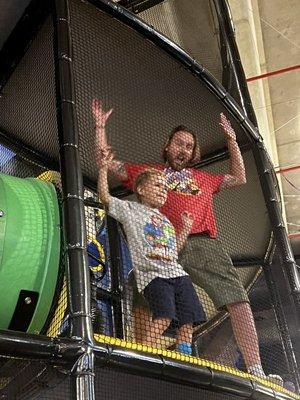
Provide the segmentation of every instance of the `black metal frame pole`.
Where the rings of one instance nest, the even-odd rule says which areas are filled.
[[[69,0],[54,0],[54,50],[57,106],[57,116],[60,151],[60,159],[63,195],[63,210],[65,239],[68,262],[68,282],[71,325],[71,338],[82,340],[87,344],[86,350],[77,361],[73,369],[72,380],[72,398],[79,400],[95,399],[94,386],[94,358],[92,349],[94,345],[91,315],[90,282],[86,244],[86,225],[84,207],[84,192],[79,151],[78,130],[76,116],[76,102],[73,69],[73,61],[69,11]]]
[[[18,157],[20,157],[24,163],[33,164],[41,168],[56,170],[58,169],[58,164],[56,161],[37,151],[28,145],[14,138],[12,134],[1,129],[0,130],[0,143],[16,153]]]
[[[119,0],[118,3],[120,5],[133,12],[137,14],[146,10],[163,2],[165,0]]]
[[[120,240],[118,228],[118,222],[111,217],[107,215],[106,221],[107,225],[107,229],[109,244],[109,261],[111,265],[111,291],[112,295],[111,300],[113,312],[113,321],[114,333],[115,337],[120,338],[124,338],[124,319],[122,303],[121,295],[122,291],[121,278],[121,271],[122,261],[120,251]]]
[[[273,231],[276,244],[280,252],[283,270],[287,277],[290,288],[290,293],[293,299],[297,313],[296,314],[298,325],[299,328],[300,324],[299,320],[300,312],[300,279],[298,270],[292,251],[279,205],[280,201],[274,187],[274,184],[272,178],[273,168],[270,162],[268,154],[262,142],[259,142],[253,150],[254,155],[258,171],[259,171],[261,184]]]
[[[265,262],[263,265],[263,270],[266,282],[271,298],[272,303],[274,308],[277,325],[280,335],[285,357],[287,362],[288,369],[290,373],[294,379],[296,388],[299,393],[300,387],[300,377],[297,362],[291,337],[288,324],[284,312],[282,300],[279,294],[279,291],[276,285],[276,281],[274,278],[272,261],[274,260],[274,254],[276,250],[276,246],[272,246],[272,249],[270,249],[270,254],[267,255]]]
[[[220,32],[220,39],[222,48],[226,47],[223,52],[227,54],[229,61],[229,67],[235,80],[240,99],[240,103],[246,116],[250,119],[253,124],[257,127],[257,121],[248,89],[246,81],[246,78],[235,38],[235,34],[230,12],[230,9],[227,0],[213,0],[218,20]]]
[[[24,332],[20,332],[5,330],[0,330],[0,354],[4,357],[16,357],[32,359],[46,360],[58,362],[69,362],[76,359],[84,350],[84,343],[65,338],[51,338],[47,336],[30,334]]]

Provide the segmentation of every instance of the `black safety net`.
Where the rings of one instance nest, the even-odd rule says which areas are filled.
[[[277,326],[272,301],[262,273],[265,257],[270,245],[271,229],[253,153],[254,142],[222,102],[199,76],[133,29],[85,1],[71,0],[70,5],[70,24],[72,36],[80,162],[83,173],[87,252],[89,263],[92,321],[96,342],[120,346],[126,349],[136,349],[189,363],[193,362],[233,374],[240,378],[262,378],[275,373],[280,376],[268,378],[271,386],[283,385],[283,381],[293,382],[294,377],[288,366],[285,342],[287,338]],[[14,177],[35,177],[54,187],[60,214],[63,201],[59,166],[59,150],[57,126],[52,24],[50,17],[44,24],[5,86],[0,102],[0,159],[1,173]],[[109,370],[97,370],[96,394],[107,398],[148,397],[148,392],[161,399],[169,392],[176,398],[197,397],[226,399],[227,395],[220,395],[157,380]],[[66,244],[63,239],[63,226],[61,218],[59,226],[62,231],[57,280],[42,332],[56,338],[71,336],[72,307],[68,304],[68,281],[64,269]],[[193,44],[187,45],[185,36],[178,39],[178,43],[220,79],[221,75],[218,40],[214,35],[215,18],[208,1],[203,12],[197,5],[197,13],[203,20],[193,38],[195,42],[200,36],[205,52],[193,55]],[[170,0],[143,13],[141,17],[176,41],[176,24],[180,24],[184,4]],[[39,399],[60,398],[59,389],[50,390]],[[158,18],[160,10],[173,16],[167,24]],[[167,143],[168,137],[174,128],[173,136]]]

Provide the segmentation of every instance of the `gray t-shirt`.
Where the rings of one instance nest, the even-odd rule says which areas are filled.
[[[178,256],[175,231],[173,226],[169,220],[157,209],[136,202],[121,200],[113,197],[109,205],[108,213],[117,220],[122,223],[126,234],[130,251],[136,278],[138,290],[141,291],[156,277],[167,278],[173,278],[187,275],[177,260]]]

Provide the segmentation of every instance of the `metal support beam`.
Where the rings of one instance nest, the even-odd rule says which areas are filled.
[[[278,329],[281,338],[281,342],[286,360],[288,369],[295,382],[297,390],[299,393],[300,385],[300,379],[297,362],[290,333],[288,324],[285,315],[283,307],[282,301],[279,295],[279,290],[277,286],[275,281],[272,260],[274,260],[275,249],[273,248],[271,252],[263,266],[264,275],[266,280],[275,314]]]
[[[61,172],[63,195],[63,208],[64,226],[68,271],[69,304],[71,324],[71,336],[80,340],[87,344],[86,350],[77,361],[73,369],[73,383],[72,398],[78,400],[95,400],[94,383],[93,332],[92,327],[89,268],[86,247],[86,225],[84,207],[84,194],[79,149],[78,131],[76,115],[76,103],[73,67],[72,42],[70,27],[69,0],[55,0],[54,27],[55,38],[54,54],[55,62],[57,109],[57,115],[59,138]]]

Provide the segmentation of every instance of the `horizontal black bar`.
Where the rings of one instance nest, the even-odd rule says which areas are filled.
[[[120,5],[133,12],[137,14],[138,13],[142,12],[150,8],[163,2],[165,0],[121,0],[117,3]]]
[[[37,165],[43,168],[51,170],[59,170],[59,163],[55,160],[43,153],[38,151],[32,147],[25,143],[21,139],[14,137],[14,134],[9,133],[4,129],[0,127],[0,143],[7,147],[11,150],[15,152],[17,156],[24,160],[24,162],[28,164],[28,160]]]
[[[87,0],[93,5],[122,22],[153,43],[182,65],[203,82],[207,89],[215,95],[222,103],[224,107],[233,115],[236,120],[240,124],[248,138],[253,142],[261,142],[261,137],[249,119],[244,114],[242,109],[218,81],[205,68],[189,55],[179,46],[162,34],[130,12],[119,5],[108,0]]]
[[[100,209],[104,209],[103,203],[102,205],[101,203],[89,198],[85,198],[84,201],[84,205],[88,207],[91,207]]]
[[[217,392],[236,396],[236,398],[247,399],[265,400],[270,399],[283,399],[290,400],[294,399],[294,394],[290,395],[275,390],[251,380],[211,368],[177,360],[163,356],[142,352],[113,345],[107,345],[109,354],[106,355],[102,345],[98,350],[97,344],[94,348],[96,359],[96,365],[101,365],[101,367],[116,369],[126,373],[142,376],[149,377],[159,378],[167,381],[179,383],[183,385],[197,387],[209,391]]]
[[[227,148],[223,148],[207,154],[202,157],[201,161],[194,165],[195,168],[199,169],[209,165],[215,164],[214,163],[226,160],[230,158],[230,156],[229,152]],[[111,190],[112,197],[113,196],[115,196],[121,198],[126,197],[132,194],[133,192],[125,187],[121,185],[119,185]],[[248,151],[252,149],[252,144],[250,143],[245,143],[247,144],[240,145],[241,152],[243,153]]]
[[[52,338],[41,335],[36,335],[19,332],[4,330],[0,330],[0,355],[7,357],[22,357],[30,359],[47,359],[50,361],[55,361],[59,360],[63,362],[69,361],[79,356],[83,350],[84,345],[82,342],[64,338]]]
[[[196,164],[195,165],[196,168],[201,168],[208,165],[214,164],[214,163],[222,161],[227,160],[230,158],[230,154],[228,148],[226,147],[217,150],[213,152],[207,154],[202,157],[200,162]],[[252,149],[253,145],[252,143],[247,143],[239,145],[239,147],[242,153],[246,152]]]
[[[106,290],[106,289],[101,288],[97,287],[96,292],[97,300],[108,300],[112,302],[115,301],[120,301],[121,297],[122,297],[122,293],[115,292]]]
[[[191,386],[196,386],[206,390],[222,392],[235,395],[242,398],[263,399],[281,399],[292,400],[294,397],[281,393],[253,381],[224,372],[215,370],[209,367],[198,366],[194,364],[183,362],[159,355],[136,351],[131,349],[125,349],[119,346],[98,343],[93,346],[96,357],[96,361],[97,365],[120,369],[124,372],[129,373],[137,374],[141,376],[159,377],[164,380],[173,382],[175,381],[181,384]],[[0,354],[5,357],[22,357],[26,359],[39,359],[48,360],[57,364],[78,359],[85,351],[85,343],[71,339],[59,338],[50,338],[45,336],[25,334],[1,330],[0,333]]]
[[[0,127],[0,143],[11,150],[15,152],[17,157],[21,158],[24,163],[29,165],[34,164],[44,169],[58,171],[60,170],[59,161],[50,157],[47,155],[35,149],[29,145],[25,143],[20,139],[15,137],[14,134],[8,132],[4,129]],[[83,180],[84,186],[95,192],[97,191],[97,186],[96,182],[85,176],[83,176]],[[97,208],[104,208],[101,205]]]
[[[214,164],[214,163],[226,160],[230,158],[229,152],[227,148],[222,148],[210,153],[204,155],[199,163],[195,164],[194,168],[202,168],[202,167]],[[128,196],[134,193],[129,189],[121,185],[119,185],[111,190],[111,195],[116,197],[123,198]],[[84,184],[90,189],[95,192],[97,191],[97,187],[96,182],[88,181],[84,176]],[[252,143],[247,143],[240,146],[241,152],[246,152],[252,149]],[[102,204],[96,202],[94,206],[92,201],[90,204],[85,204],[98,208],[103,208]]]

